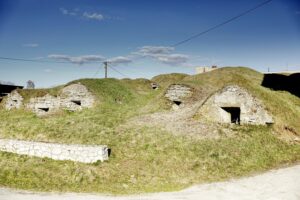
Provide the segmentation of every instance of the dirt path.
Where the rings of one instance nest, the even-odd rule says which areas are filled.
[[[148,114],[136,117],[129,120],[125,126],[135,126],[133,127],[140,126],[157,127],[167,131],[174,134],[191,135],[196,138],[219,138],[219,128],[218,124],[204,123],[198,120],[194,120],[193,117],[201,105],[202,105],[203,101],[198,101],[192,105],[190,104],[180,108],[177,110],[172,110]],[[223,128],[221,129],[223,130],[222,134],[230,135],[229,131],[228,131]]]
[[[171,199],[176,200],[196,200],[200,199],[207,200],[220,200],[218,199],[227,200],[300,200],[300,165],[271,171],[260,175],[231,181],[199,185],[177,192],[161,193],[157,193],[145,195],[141,195],[120,197],[107,196],[94,194],[84,194],[68,193],[64,194],[50,193],[34,193],[3,188],[0,188],[0,200],[167,200]]]

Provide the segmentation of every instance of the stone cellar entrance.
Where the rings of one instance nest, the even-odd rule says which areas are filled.
[[[238,124],[240,124],[240,114],[241,112],[240,107],[221,107],[223,110],[230,114],[230,117],[231,123]]]
[[[223,88],[218,91],[208,99],[206,101],[199,110],[199,114],[204,118],[210,121],[222,123],[232,123],[244,125],[244,124],[263,125],[270,124],[274,123],[272,117],[265,108],[265,107],[260,100],[256,98],[245,89],[240,87],[236,85],[230,85]]]
[[[79,100],[72,100],[70,101],[79,106],[81,106],[81,101]]]
[[[180,106],[182,102],[180,101],[173,101],[174,104],[178,106]]]
[[[38,109],[43,112],[49,112],[49,107],[39,107]]]

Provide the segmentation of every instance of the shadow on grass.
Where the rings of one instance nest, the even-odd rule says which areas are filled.
[[[296,96],[300,97],[300,73],[296,73],[294,74],[289,75],[275,74],[265,74],[262,82],[262,86],[278,91],[279,90],[283,91],[287,91]]]

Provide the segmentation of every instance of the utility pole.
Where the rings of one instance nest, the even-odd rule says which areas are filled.
[[[107,78],[108,64],[108,62],[106,60],[104,63],[103,61],[105,72],[105,78]]]

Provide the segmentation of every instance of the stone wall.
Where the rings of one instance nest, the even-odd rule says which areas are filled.
[[[55,97],[48,94],[42,97],[37,97],[31,98],[27,104],[23,106],[35,113],[39,116],[47,115],[55,112],[61,109],[72,111],[82,110],[84,108],[89,108],[93,107],[95,100],[94,96],[92,95],[84,85],[78,84],[72,84],[63,88],[59,96]],[[8,110],[21,108],[23,104],[23,97],[15,91],[9,94],[7,98],[6,97],[5,108]]]
[[[51,143],[36,142],[15,140],[5,139],[0,139],[0,151],[9,152],[24,155],[50,158],[56,160],[68,160],[77,162],[90,163],[94,163],[98,161],[102,161],[108,160],[108,147],[104,145],[100,146],[74,145],[59,144]]]
[[[15,90],[8,94],[6,98],[4,107],[8,110],[15,109],[17,109],[21,108],[21,107],[23,103],[23,97]]]
[[[26,106],[26,107],[34,112],[39,116],[53,113],[60,109],[60,99],[59,99],[48,94],[43,97],[41,97],[31,98],[29,102]]]
[[[169,86],[166,92],[165,97],[172,102],[173,102],[173,109],[177,109],[182,106],[185,104],[183,104],[185,100],[193,95],[193,89],[190,87],[185,85],[179,84],[173,84]]]
[[[155,90],[159,89],[159,85],[157,83],[153,82],[151,84],[151,88]]]
[[[225,123],[232,123],[232,114],[227,110],[234,109],[239,109],[239,124],[254,124],[258,125],[269,124],[273,123],[272,117],[268,113],[261,102],[248,93],[245,89],[240,88],[239,86],[231,85],[224,88],[210,97],[199,110],[199,114],[204,118],[209,119],[207,120],[216,122]]]
[[[91,108],[93,105],[95,100],[94,99],[93,95],[88,91],[86,87],[80,84],[73,84],[63,88],[63,89],[60,96],[61,106],[66,109],[72,111],[80,110],[83,108]]]

